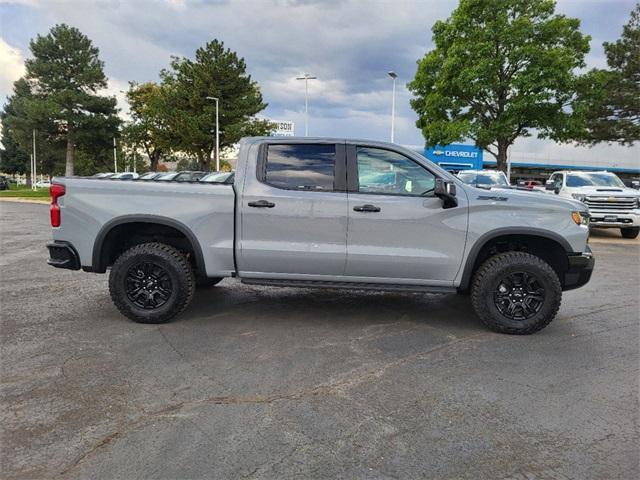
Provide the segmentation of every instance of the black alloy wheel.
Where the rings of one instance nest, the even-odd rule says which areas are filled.
[[[126,293],[129,300],[140,308],[152,310],[163,306],[169,299],[173,291],[171,279],[168,273],[159,264],[148,262],[143,262],[138,264],[131,266],[127,272],[126,281]]]
[[[545,295],[545,291],[542,285],[534,274],[526,272],[513,272],[501,279],[496,289],[493,293],[493,300],[497,309],[502,315],[511,320],[520,321],[529,319],[536,315],[540,310],[544,303]]]

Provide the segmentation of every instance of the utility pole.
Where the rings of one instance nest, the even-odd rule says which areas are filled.
[[[117,160],[116,137],[113,137],[113,147],[114,165],[114,173],[118,173]]]
[[[316,79],[318,78],[307,73],[300,77],[296,77],[297,80],[305,80],[305,137],[308,136],[308,80]]]
[[[391,123],[391,132],[390,139],[391,143],[394,143],[395,118],[395,102],[396,86],[396,82],[397,74],[393,71],[389,71],[388,74],[392,79],[393,83],[392,92],[392,100]]]
[[[216,171],[220,171],[219,143],[219,97],[211,97],[209,96],[205,99],[214,100],[215,102],[216,113],[215,126],[215,151],[216,167]]]

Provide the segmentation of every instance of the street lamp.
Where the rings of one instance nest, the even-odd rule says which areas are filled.
[[[391,123],[391,143],[395,142],[394,141],[395,114],[395,100],[396,86],[396,82],[397,74],[393,71],[389,71],[388,74],[392,79],[393,83],[392,98]]]
[[[216,167],[216,171],[220,171],[219,147],[219,98],[215,97],[207,96],[206,99],[215,101],[216,115],[216,124],[215,149]]]
[[[304,80],[305,82],[305,137],[308,136],[308,80],[312,79],[316,79],[318,78],[307,73],[300,77],[296,77],[297,80]]]

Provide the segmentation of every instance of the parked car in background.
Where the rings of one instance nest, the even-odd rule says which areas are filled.
[[[171,181],[180,173],[178,172],[165,172],[167,173],[163,173],[154,179],[156,181]]]
[[[126,317],[141,323],[165,323],[180,313],[191,303],[196,286],[213,286],[224,277],[234,277],[245,283],[275,286],[444,293],[470,292],[473,308],[488,328],[504,333],[531,334],[551,323],[561,305],[562,291],[580,287],[589,281],[595,261],[588,244],[588,210],[580,201],[514,190],[483,194],[410,149],[389,143],[329,138],[258,137],[241,140],[234,184],[213,187],[203,182],[153,182],[135,186],[130,182],[108,182],[95,189],[96,179],[54,178],[50,211],[54,243],[49,243],[50,266],[101,273],[110,271],[109,290],[114,304]]]
[[[580,171],[559,171],[553,173],[546,183],[546,190],[557,195],[578,200],[587,205],[589,209],[591,228],[620,228],[621,233],[624,238],[636,238],[640,233],[640,191],[627,187],[615,174],[605,171],[592,172]]]
[[[7,177],[0,175],[0,190],[9,190],[10,186],[9,181],[7,178]]]
[[[207,174],[207,172],[201,171],[180,171],[173,180],[175,181],[182,182],[197,181],[201,178]]]
[[[104,172],[100,173],[97,173],[92,176],[94,178],[109,178],[115,175],[115,173],[111,172]]]
[[[212,172],[200,178],[199,182],[206,183],[210,183],[233,184],[235,176],[235,172]]]
[[[492,170],[463,170],[458,172],[457,177],[464,183],[475,187],[488,189],[497,188],[511,188],[508,180],[504,172]]]
[[[40,188],[50,188],[51,184],[49,180],[42,180],[35,183],[35,187]]]
[[[144,174],[139,177],[138,180],[145,181],[150,181],[156,179],[162,175],[163,175],[163,172],[156,172],[152,171]]]
[[[525,188],[531,190],[544,190],[545,186],[542,182],[534,180],[525,180],[517,182],[518,187]]]
[[[120,173],[115,174],[109,178],[111,178],[111,179],[132,180],[139,178],[139,174],[135,172],[122,172]]]
[[[199,181],[197,180],[207,174],[207,172],[195,171],[181,171],[177,172],[169,172],[162,175],[153,180],[162,181],[190,182]]]

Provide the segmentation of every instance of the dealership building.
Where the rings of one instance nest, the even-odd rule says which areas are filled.
[[[640,177],[640,158],[624,161],[596,161],[556,159],[541,155],[514,152],[510,156],[512,184],[519,180],[537,180],[544,181],[549,178],[551,173],[558,170],[610,171],[615,173],[626,182]],[[433,148],[411,147],[435,163],[448,170],[456,172],[460,170],[471,169],[495,169],[497,163],[494,157],[481,149],[473,145],[457,144],[450,144],[446,146],[437,146]]]

